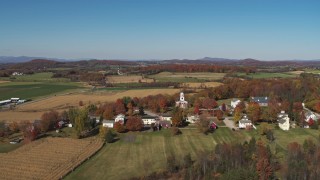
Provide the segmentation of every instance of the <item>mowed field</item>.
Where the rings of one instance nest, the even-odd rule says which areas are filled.
[[[83,140],[66,138],[44,138],[23,146],[11,152],[0,154],[0,179],[4,180],[15,179],[59,179],[68,173],[99,150],[103,144],[101,140],[92,138]]]
[[[107,76],[106,81],[110,83],[140,83],[138,82],[146,83],[153,82],[153,79],[145,78],[143,76],[135,75],[127,75],[129,76],[125,75],[121,76],[120,75],[116,75],[114,76]]]
[[[249,131],[243,130],[234,132],[227,128],[220,127],[217,131],[212,134],[206,135],[200,133],[195,129],[182,129],[182,134],[177,136],[171,136],[167,130],[156,132],[130,133],[122,134],[119,141],[111,144],[107,144],[94,156],[66,177],[66,179],[128,179],[134,177],[140,177],[156,171],[160,171],[166,169],[166,158],[171,155],[174,155],[178,161],[181,161],[186,154],[190,153],[193,159],[195,158],[199,152],[213,151],[216,144],[226,142],[236,142],[240,143],[250,139],[254,136],[257,140],[262,137],[255,131]],[[291,142],[296,141],[302,144],[305,139],[310,138],[316,141],[319,134],[318,130],[302,129],[294,129],[287,132],[280,130],[275,130],[275,143],[271,143],[269,144],[272,151],[274,151],[276,146],[280,146],[281,150],[279,154],[280,158],[284,158],[287,145]],[[134,139],[134,142],[131,142],[126,139]],[[265,137],[261,138],[265,141]],[[125,171],[125,173],[119,173]]]
[[[180,83],[187,82],[199,82],[214,81],[222,79],[225,75],[225,73],[210,73],[206,72],[200,73],[202,72],[196,73],[178,73],[166,72],[162,72],[154,75],[148,76],[150,78],[154,78],[156,81],[161,82],[182,82]]]
[[[89,93],[81,93],[60,95],[52,96],[27,103],[17,106],[15,110],[11,111],[4,111],[0,112],[0,120],[13,121],[29,120],[32,121],[40,118],[43,113],[50,110],[56,110],[60,111],[68,109],[69,107],[78,106],[80,99],[86,105],[92,103],[94,104],[99,103],[116,101],[117,99],[122,98],[126,96],[135,97],[144,97],[149,95],[166,94],[172,95],[179,92],[179,89],[141,89],[137,90],[130,90],[118,92],[111,92]]]

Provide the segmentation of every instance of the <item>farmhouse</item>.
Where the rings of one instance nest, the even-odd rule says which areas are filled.
[[[152,123],[156,123],[157,121],[157,117],[156,116],[144,115],[146,116],[142,116],[142,120],[145,126],[146,125],[151,125]]]
[[[125,115],[123,114],[119,114],[115,117],[115,121],[113,122],[120,122],[118,123],[124,124],[125,122]]]
[[[188,103],[189,102],[185,101],[184,94],[182,91],[180,94],[180,100],[178,101],[176,101],[176,107],[179,107],[184,109],[188,107]]]
[[[305,124],[304,128],[309,128],[309,124],[311,123],[310,120],[317,121],[318,119],[316,115],[311,111],[306,111],[305,114],[305,118],[306,126]]]
[[[277,115],[278,119],[278,124],[279,122],[278,126],[279,124],[280,129],[285,130],[289,130],[290,126],[290,118],[289,118],[287,113],[284,112],[286,111],[280,111],[282,112]]]
[[[269,97],[251,97],[250,101],[252,102],[256,102],[257,103],[261,106],[265,107],[268,106],[269,99],[267,98]]]
[[[103,120],[102,123],[103,127],[113,128],[114,124],[115,121],[109,120]]]
[[[233,109],[237,107],[236,106],[241,102],[239,99],[232,99],[231,102],[231,106]]]
[[[244,115],[240,121],[239,119],[239,128],[241,129],[248,128],[252,127],[252,121],[248,119],[246,115]]]

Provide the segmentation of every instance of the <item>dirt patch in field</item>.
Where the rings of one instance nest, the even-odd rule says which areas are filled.
[[[5,83],[11,82],[9,81],[1,81],[0,79],[0,84]]]
[[[126,75],[120,76],[121,75],[117,76],[107,76],[106,81],[110,83],[136,83],[143,82],[145,83],[154,82],[153,79],[145,78],[142,76],[124,76]]]
[[[303,71],[291,71],[287,73],[299,75],[305,72]]]

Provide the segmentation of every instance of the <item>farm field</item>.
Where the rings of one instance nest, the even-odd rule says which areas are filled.
[[[164,170],[166,166],[166,157],[172,154],[180,161],[184,155],[190,153],[193,158],[201,151],[212,151],[217,143],[230,142],[237,142],[239,143],[249,139],[254,136],[257,140],[261,137],[257,131],[247,131],[245,130],[234,132],[227,128],[220,127],[214,134],[204,135],[200,133],[195,129],[181,129],[183,134],[176,136],[171,136],[167,130],[151,133],[131,133],[121,134],[120,140],[112,144],[108,144],[101,149],[102,150],[66,177],[66,179],[126,179],[134,177],[139,177],[157,171]],[[287,132],[280,130],[275,130],[275,143],[271,143],[270,146],[271,150],[274,150],[276,143],[285,151],[287,145],[291,142],[296,141],[303,144],[304,139],[311,138],[315,140],[317,139],[319,133],[315,130],[303,129],[294,129]],[[135,141],[131,142],[127,140],[129,136]],[[127,173],[118,173],[125,169]],[[284,152],[280,153],[283,157]]]
[[[106,82],[113,83],[137,83],[142,82],[146,83],[153,82],[153,79],[145,78],[141,76],[137,75],[124,75],[122,76],[117,75],[113,76],[107,76],[106,80],[108,81]]]
[[[6,162],[4,163],[0,163],[0,179],[6,180],[7,179],[59,179],[65,175],[99,150],[103,144],[100,140],[91,138],[89,139],[82,140],[66,138],[45,138],[33,142],[8,153],[0,154],[0,162]]]
[[[225,75],[225,73],[210,73],[206,72],[200,73],[176,73],[167,72],[163,72],[153,75],[147,77],[152,78],[159,82],[178,82],[182,83],[187,82],[199,82],[214,81],[222,79]]]
[[[61,95],[52,96],[47,98],[40,99],[23,104],[17,106],[14,111],[0,111],[0,120],[13,121],[17,121],[28,120],[32,121],[40,118],[43,113],[50,110],[64,110],[70,107],[79,105],[79,101],[82,100],[85,105],[92,103],[101,103],[105,102],[114,101],[125,96],[136,97],[144,97],[149,95],[166,94],[174,94],[179,92],[179,89],[141,89],[137,90],[132,90],[113,92],[86,93],[82,93]]]
[[[68,82],[70,83],[60,83],[40,82],[12,82],[8,83],[4,83],[0,84],[0,100],[7,99],[13,97],[18,97],[24,99],[31,99],[52,94],[64,92],[81,88],[80,84],[74,83]]]
[[[300,75],[291,73],[287,72],[289,73],[251,73],[247,75],[248,74],[242,73],[237,73],[238,76],[244,76],[250,78],[256,79],[267,78],[292,78],[297,77]]]
[[[214,82],[210,82],[198,83],[194,82],[190,82],[188,83],[183,83],[182,82],[181,87],[198,88],[205,88],[216,87],[221,85],[224,83]]]
[[[42,73],[28,74],[20,76],[14,76],[3,78],[3,76],[0,80],[4,80],[20,82],[70,82],[70,80],[66,78],[52,78],[53,73],[51,72],[44,72]]]

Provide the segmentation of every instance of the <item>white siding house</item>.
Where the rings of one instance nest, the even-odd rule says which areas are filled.
[[[278,124],[279,122],[278,126],[279,124],[280,129],[285,130],[286,130],[286,131],[290,129],[290,118],[289,118],[287,113],[284,112],[286,111],[280,111],[282,112],[277,115],[278,119]]]
[[[244,115],[240,121],[239,119],[239,128],[242,129],[250,127],[252,127],[252,121],[248,119],[246,115]]]
[[[113,122],[121,122],[119,123],[124,124],[125,120],[125,115],[123,114],[119,114],[115,117],[115,121]]]
[[[114,122],[116,121],[108,120],[103,120],[102,123],[103,127],[113,128],[114,126]]]
[[[186,121],[192,124],[197,122],[195,121],[198,121],[200,119],[199,116],[199,115],[190,115],[189,117],[188,115]]]
[[[241,102],[239,99],[235,99],[231,100],[231,106],[233,109],[237,107],[236,106]]]
[[[155,116],[151,116],[147,115],[142,117],[142,122],[143,120],[144,125],[151,125],[152,123],[156,123],[157,121],[157,117]]]

